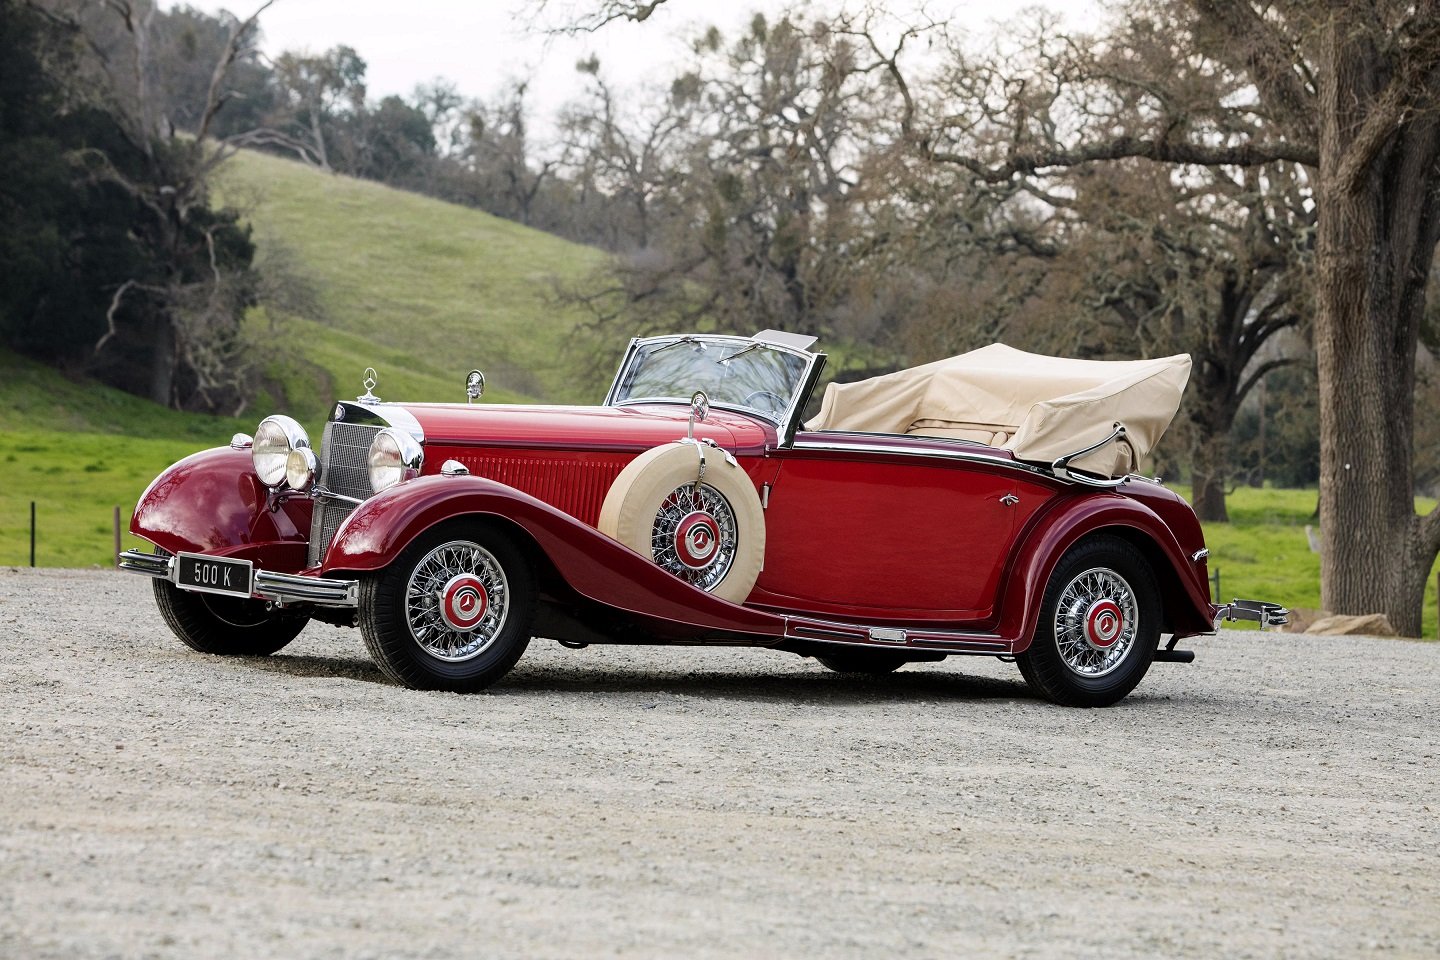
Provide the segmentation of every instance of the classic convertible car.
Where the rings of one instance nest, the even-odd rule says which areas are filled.
[[[689,335],[633,340],[602,406],[478,405],[485,378],[471,370],[463,403],[387,403],[374,396],[375,372],[367,370],[365,395],[333,407],[317,453],[301,424],[284,415],[266,417],[255,433],[181,460],[153,481],[137,504],[130,530],[157,549],[122,553],[120,568],[152,577],[161,616],[185,644],[213,655],[265,655],[281,649],[311,620],[359,627],[374,661],[395,681],[414,688],[477,691],[502,678],[537,635],[565,644],[649,643],[762,646],[812,657],[837,672],[877,672],[963,654],[1012,658],[1033,690],[1059,704],[1110,705],[1130,693],[1154,661],[1190,662],[1177,640],[1213,631],[1222,618],[1284,623],[1285,610],[1260,602],[1211,603],[1202,530],[1187,503],[1158,483],[1133,474],[1173,418],[1189,371],[1189,357],[1115,363],[1034,356],[1000,345],[860,383],[828,385],[817,417],[800,423],[825,361],[809,338],[767,330],[752,337]]]

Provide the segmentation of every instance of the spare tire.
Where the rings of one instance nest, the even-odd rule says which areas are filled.
[[[637,551],[691,585],[734,603],[744,602],[757,579],[763,563],[765,540],[763,511],[756,491],[747,474],[718,450],[704,449],[705,471],[700,479],[700,454],[694,443],[670,443],[643,452],[620,473],[606,495],[597,526],[600,531]]]

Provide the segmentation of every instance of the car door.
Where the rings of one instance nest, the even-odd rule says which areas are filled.
[[[1017,474],[1011,462],[957,441],[834,434],[801,434],[791,447],[775,452],[778,468],[767,497],[765,565],[750,601],[824,614],[867,619],[981,622],[993,615],[1000,576],[1015,533],[1014,487]]]

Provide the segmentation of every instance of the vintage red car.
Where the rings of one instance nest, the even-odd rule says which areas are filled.
[[[160,613],[182,642],[221,655],[265,655],[281,649],[311,620],[359,626],[369,651],[386,675],[409,687],[474,692],[504,677],[536,635],[570,646],[616,643],[756,646],[810,656],[837,672],[879,672],[965,653],[1013,659],[1034,691],[1063,705],[1109,705],[1129,694],[1154,661],[1190,662],[1176,640],[1213,631],[1222,618],[1282,623],[1284,610],[1262,602],[1211,603],[1202,528],[1182,498],[1132,471],[1173,417],[1189,370],[1189,358],[1116,362],[1062,360],[996,347],[860,383],[828,386],[818,416],[800,422],[826,359],[809,338],[769,331],[750,337],[691,335],[633,340],[602,406],[478,405],[484,377],[471,370],[462,403],[388,403],[373,396],[374,371],[367,371],[366,395],[334,406],[317,453],[300,424],[286,416],[268,416],[250,436],[186,458],[159,475],[138,501],[130,529],[157,549],[122,553],[120,568],[152,577]]]

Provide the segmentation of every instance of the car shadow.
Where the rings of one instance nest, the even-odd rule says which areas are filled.
[[[348,679],[381,684],[393,684],[370,659],[362,658],[312,656],[280,653],[266,657],[252,657],[240,659],[235,662],[265,672],[299,677]]]
[[[656,668],[634,663],[560,663],[528,664],[523,658],[513,671],[486,691],[496,696],[531,696],[557,693],[679,696],[705,700],[808,703],[828,705],[877,704],[907,700],[988,701],[1010,700],[1033,701],[1037,699],[1020,678],[1008,679],[968,675],[950,670],[927,670],[928,664],[916,664],[886,675],[845,674],[819,669],[796,670],[787,662],[775,659],[775,672]],[[266,657],[238,658],[233,662],[258,671],[296,677],[344,679],[395,686],[369,658],[281,653]]]
[[[953,672],[925,672],[922,665],[879,676],[817,672],[738,673],[701,670],[678,673],[673,670],[657,671],[623,667],[600,669],[589,667],[564,668],[552,666],[529,671],[519,667],[490,690],[495,695],[523,696],[536,694],[573,693],[682,696],[703,700],[807,703],[821,705],[866,705],[911,700],[984,701],[1036,699],[1022,681],[963,675]]]

